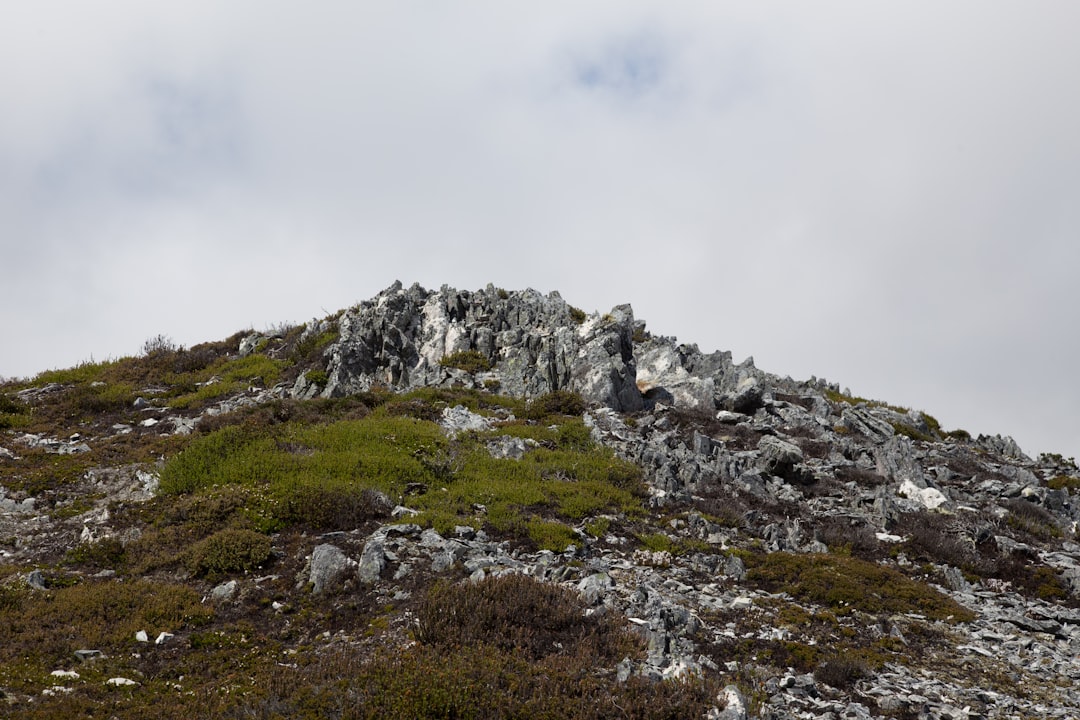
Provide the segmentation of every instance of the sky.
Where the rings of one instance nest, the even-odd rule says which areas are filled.
[[[745,359],[778,376],[827,378],[856,394],[929,411],[948,429],[1013,436],[1026,452],[1080,456],[1080,306],[1074,286],[1080,264],[1080,117],[1080,5],[1070,0],[907,2],[641,2],[357,2],[41,0],[0,9],[0,377],[28,377],[49,369],[137,354],[146,340],[161,334],[184,346],[321,317],[371,297],[396,280],[437,287],[557,290],[572,305],[601,312],[628,302],[652,332]]]

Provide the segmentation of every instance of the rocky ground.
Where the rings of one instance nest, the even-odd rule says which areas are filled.
[[[1080,472],[1072,461],[1052,455],[1031,460],[1010,439],[944,431],[929,414],[856,397],[823,380],[793,381],[648,332],[627,306],[588,316],[554,295],[486,289],[474,293],[395,286],[353,309],[280,333],[245,333],[201,349],[151,348],[146,357],[94,372],[44,375],[4,385],[0,442],[0,555],[8,594],[0,596],[0,613],[43,612],[73,587],[151,579],[193,589],[214,633],[267,648],[267,667],[304,667],[295,657],[347,646],[364,658],[423,645],[423,595],[438,578],[467,584],[513,573],[571,589],[587,618],[617,617],[640,645],[596,671],[608,682],[708,689],[710,706],[697,714],[727,718],[1068,718],[1080,716],[1080,546],[1076,541]],[[438,423],[448,461],[419,481],[371,489],[353,522],[299,521],[264,527],[249,495],[204,527],[191,519],[224,497],[234,479],[223,469],[210,490],[172,491],[179,454],[272,408],[268,427],[346,417],[353,397],[383,408],[395,392],[417,423]],[[138,716],[141,688],[151,697],[245,687],[253,681],[211,674],[197,687],[153,663],[187,663],[210,642],[188,614],[107,648],[65,646],[24,667],[11,656],[0,660],[0,687],[11,711],[49,713],[77,702],[109,705],[117,716]],[[496,517],[502,498],[467,494],[450,522],[433,504],[441,492],[457,498],[476,447],[483,447],[504,474],[547,453],[580,452],[557,470],[542,470],[543,481],[585,486],[575,468],[604,448],[641,470],[635,509],[610,499],[577,512],[569,505],[507,505],[531,517],[529,532]],[[216,569],[191,562],[190,547],[225,528],[268,543],[265,554]],[[543,399],[567,392],[584,401],[571,415],[543,415],[495,398]],[[275,717],[267,701],[207,709],[206,717]],[[262,668],[260,657],[221,642],[212,660]],[[313,443],[273,436],[295,456],[318,455]],[[97,669],[75,651],[113,656]],[[153,374],[148,366],[168,356],[170,372]],[[582,425],[588,436],[562,443]]]

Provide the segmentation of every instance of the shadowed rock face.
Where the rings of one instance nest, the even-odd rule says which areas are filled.
[[[396,390],[446,386],[482,387],[497,384],[500,392],[528,398],[558,390],[575,391],[586,400],[623,412],[633,412],[663,402],[707,411],[725,404],[747,409],[745,385],[757,386],[752,360],[740,365],[733,364],[729,353],[701,354],[695,346],[679,345],[671,338],[646,338],[629,305],[619,305],[608,314],[587,316],[568,305],[556,291],[546,295],[530,290],[508,293],[491,286],[473,293],[445,287],[433,292],[416,285],[407,289],[397,282],[374,298],[346,311],[338,321],[339,338],[328,350],[328,383],[319,391],[301,377],[292,391],[296,397],[341,396],[383,385]],[[491,366],[487,371],[472,372],[443,365],[443,360],[466,350],[481,354]]]

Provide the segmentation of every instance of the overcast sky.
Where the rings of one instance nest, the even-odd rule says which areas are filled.
[[[392,283],[559,291],[569,303],[591,311],[629,302],[650,329],[797,379],[824,377],[859,394],[930,411],[948,428],[1012,435],[1026,451],[1080,456],[1080,289],[1075,287],[1080,261],[1080,2],[632,2],[311,2],[38,0],[7,5],[0,13],[0,376],[31,376],[42,370],[138,353],[144,340],[161,333],[187,346],[241,330],[309,320],[366,299]]]

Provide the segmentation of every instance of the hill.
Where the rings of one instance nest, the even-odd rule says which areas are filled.
[[[648,331],[628,305],[589,315],[553,293],[394,286],[367,302],[311,323],[179,349],[162,336],[148,341],[141,355],[5,382],[0,392],[0,708],[17,717],[218,718],[332,717],[789,718],[1067,718],[1080,714],[1080,546],[1076,542],[1080,469],[1061,456],[1027,457],[1009,438],[946,430],[929,414],[855,396],[823,380],[795,381]]]

